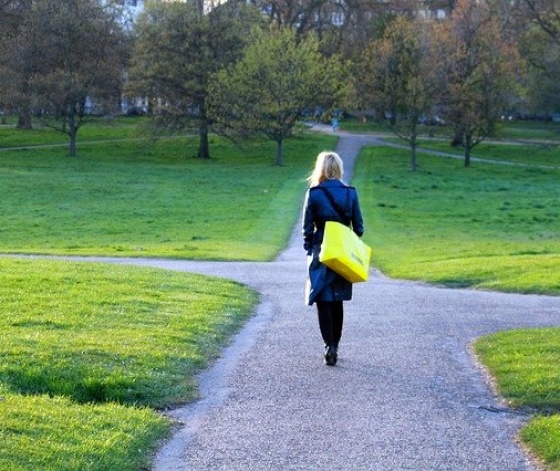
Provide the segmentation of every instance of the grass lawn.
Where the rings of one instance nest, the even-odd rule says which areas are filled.
[[[194,399],[197,393],[193,375],[215,357],[232,332],[238,329],[251,313],[258,297],[248,289],[230,281],[195,275],[150,269],[87,263],[1,258],[0,311],[0,438],[0,470],[137,470],[145,466],[158,443],[169,434],[172,424],[153,410]]]
[[[419,155],[420,169],[414,174],[408,170],[409,153],[405,150],[373,147],[365,149],[356,169],[354,183],[360,190],[361,201],[367,220],[366,240],[374,247],[374,263],[390,276],[428,281],[453,287],[467,287],[560,295],[560,170],[548,170],[532,167],[518,167],[474,162],[470,169],[464,168],[461,160]],[[521,438],[551,469],[560,470],[560,397],[560,329],[533,329],[498,333],[481,339],[475,345],[478,354],[496,380],[501,394],[515,407],[528,407],[540,414],[520,432]],[[498,158],[528,163],[534,155],[517,146],[487,148],[485,157],[491,157],[492,148],[504,153]],[[539,163],[550,164],[559,160],[557,150],[540,159]]]
[[[464,169],[461,161],[442,157],[420,156],[420,171],[412,174],[408,169],[408,151],[381,147],[372,147],[365,150],[357,168],[355,183],[361,190],[362,205],[369,220],[366,238],[374,248],[374,264],[387,274],[394,277],[422,280],[454,287],[474,287],[508,291],[556,294],[560,294],[560,189],[558,185],[559,171],[476,163],[472,168]]]
[[[498,122],[494,135],[487,138],[490,140],[501,140],[517,142],[525,142],[529,141],[538,142],[546,142],[550,144],[560,144],[560,124],[551,122],[515,120],[511,122]],[[385,123],[380,123],[369,117],[365,122],[357,118],[348,117],[341,121],[341,130],[349,132],[364,133],[373,133],[392,134],[389,126]],[[417,130],[419,136],[440,138],[449,143],[453,134],[452,128],[448,126],[433,126],[419,125]]]
[[[472,158],[480,158],[488,160],[509,162],[517,164],[539,166],[548,166],[560,168],[560,152],[558,145],[548,144],[533,145],[509,143],[500,143],[492,141],[493,142],[484,142],[478,145],[472,150]],[[464,149],[451,147],[447,141],[427,140],[420,140],[420,160],[425,149],[434,150],[460,156],[464,156]],[[478,165],[475,162],[470,165]]]
[[[475,345],[476,352],[491,374],[496,378],[499,392],[508,402],[513,407],[527,408],[534,414],[534,418],[521,429],[520,438],[546,465],[548,469],[560,471],[560,328],[547,328],[543,329],[527,329],[502,332],[478,339]]]
[[[78,150],[80,150],[80,142],[101,141],[111,139],[131,139],[141,137],[143,128],[139,125],[143,122],[143,118],[118,117],[113,119],[101,118],[94,118],[81,128],[78,133]],[[12,125],[8,126],[0,126],[0,149],[14,147],[28,147],[50,145],[68,145],[68,136],[38,123],[34,123],[34,128],[30,130],[18,130],[15,126],[15,117],[9,117],[8,122]]]
[[[335,137],[314,134],[304,138],[287,141],[285,145],[285,166],[272,166],[275,151],[272,143],[259,141],[240,149],[218,138],[212,138],[211,147],[213,158],[206,161],[188,157],[196,154],[197,142],[195,138],[163,140],[149,147],[143,142],[117,142],[83,146],[77,158],[65,157],[65,150],[58,148],[0,152],[0,221],[0,253],[19,253],[142,256],[221,260],[272,260],[284,245],[299,215],[306,184],[305,179],[311,168],[317,153],[334,145]]]

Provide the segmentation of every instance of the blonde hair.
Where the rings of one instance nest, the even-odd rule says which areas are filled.
[[[307,179],[310,187],[316,186],[327,179],[337,179],[342,180],[343,176],[343,161],[337,153],[330,151],[324,151],[318,154],[315,164],[315,166],[311,174]]]

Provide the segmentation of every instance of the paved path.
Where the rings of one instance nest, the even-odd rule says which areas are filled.
[[[102,260],[208,274],[234,279],[262,292],[262,301],[255,316],[224,352],[222,358],[200,378],[201,400],[171,413],[181,424],[173,438],[156,454],[155,471],[340,470],[420,470],[497,471],[534,469],[515,443],[515,436],[525,417],[503,407],[492,394],[483,372],[477,367],[469,350],[471,341],[481,335],[511,328],[558,325],[560,320],[560,298],[448,289],[389,279],[374,272],[369,283],[355,285],[354,300],[346,304],[345,326],[338,365],[333,368],[322,365],[322,343],[313,307],[304,306],[305,259],[297,226],[287,250],[272,263],[237,263],[106,259]],[[373,137],[341,135],[339,147],[348,171],[361,145],[376,142]]]

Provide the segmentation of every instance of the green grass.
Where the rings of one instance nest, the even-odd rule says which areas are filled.
[[[499,390],[507,399],[513,407],[534,409],[544,413],[560,412],[560,345],[560,328],[544,328],[542,329],[525,329],[502,332],[479,339],[475,346],[477,353],[488,367],[492,375],[499,378]]]
[[[538,166],[548,166],[560,168],[560,152],[558,145],[548,144],[525,145],[520,144],[489,142],[483,142],[475,147],[472,152],[472,157],[495,161],[499,161],[525,165]],[[448,141],[424,140],[420,140],[420,155],[424,155],[426,149],[439,151],[460,156],[464,156],[464,150],[461,148],[455,148],[450,146]],[[479,165],[476,161],[470,165]]]
[[[142,136],[142,130],[140,125],[144,120],[141,118],[133,118],[122,117],[113,119],[101,118],[94,118],[81,128],[78,133],[78,149],[81,142],[103,141],[110,139],[136,139]],[[0,149],[14,147],[29,147],[49,145],[68,145],[68,136],[51,128],[45,126],[38,122],[34,123],[33,129],[29,130],[18,130],[15,126],[15,118],[9,116],[8,121],[11,125],[9,126],[0,126]]]
[[[170,423],[154,412],[147,409],[134,408],[113,404],[77,404],[64,397],[37,396],[27,396],[11,393],[0,386],[0,438],[2,442],[0,449],[0,469],[8,471],[31,471],[40,469],[46,471],[91,471],[106,470],[135,471],[148,468],[150,455],[160,441],[169,435]]]
[[[497,380],[498,390],[507,400],[512,407],[529,409],[536,416],[520,431],[520,438],[546,465],[548,469],[560,471],[560,328],[545,328],[547,329],[514,330],[483,337],[477,340],[475,347],[477,353],[490,372]]]
[[[4,202],[0,208],[0,253],[17,253],[146,256],[222,260],[272,260],[284,245],[299,215],[306,177],[318,152],[334,145],[334,136],[313,135],[288,141],[285,146],[285,166],[273,166],[274,144],[257,141],[242,149],[218,138],[212,138],[211,147],[213,158],[206,161],[188,157],[196,154],[197,141],[193,138],[162,140],[153,146],[142,142],[114,142],[83,147],[78,158],[69,158],[58,148],[0,152],[0,199]]]
[[[531,450],[539,457],[542,462],[546,463],[547,469],[556,471],[560,470],[560,415],[555,415],[550,417],[538,417],[534,419],[527,425],[522,430],[520,434],[521,439],[526,445],[530,446]]]
[[[528,121],[517,120],[510,123],[505,123],[500,126],[498,134],[504,138],[526,140],[554,141],[559,142],[560,140],[560,126],[558,123],[550,122]]]
[[[357,165],[355,183],[361,190],[360,195],[368,221],[366,239],[372,244],[374,262],[383,272],[394,277],[428,281],[453,287],[472,287],[507,291],[558,294],[560,290],[560,241],[558,235],[560,215],[560,188],[557,183],[560,171],[476,163],[471,169],[463,169],[461,161],[442,157],[420,156],[420,171],[412,173],[408,170],[408,152],[404,150],[376,147],[366,149]]]
[[[236,283],[208,277],[160,270],[89,263],[3,258],[0,262],[0,297],[2,308],[0,312],[0,426],[0,470],[64,470],[87,469],[136,470],[144,466],[161,439],[168,435],[172,424],[152,410],[194,399],[197,394],[194,374],[216,357],[229,336],[246,320],[257,300],[255,294]]]
[[[524,142],[528,141],[555,144],[560,144],[560,124],[551,122],[517,120],[512,122],[498,122],[494,134],[489,136],[487,140],[500,140],[516,142]],[[380,123],[369,117],[365,122],[360,119],[350,117],[341,120],[341,129],[348,132],[363,133],[391,134],[391,130],[387,123]],[[418,135],[424,137],[433,137],[440,138],[449,143],[453,135],[453,129],[449,126],[433,126],[419,125],[417,129]]]

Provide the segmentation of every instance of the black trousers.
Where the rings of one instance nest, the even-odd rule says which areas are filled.
[[[319,324],[322,337],[326,346],[334,346],[338,348],[338,345],[341,338],[343,325],[343,302],[341,301],[325,302],[321,301],[316,302],[317,307]]]

